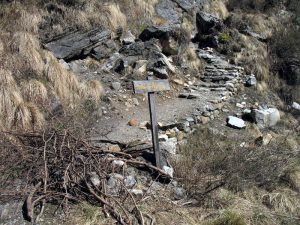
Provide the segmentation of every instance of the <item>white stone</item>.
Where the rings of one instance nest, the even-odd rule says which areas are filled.
[[[260,128],[269,127],[275,126],[280,119],[280,113],[278,109],[274,108],[269,108],[267,109],[256,109],[253,111],[253,115],[256,123],[257,123]]]
[[[124,166],[125,162],[121,160],[115,160],[111,163],[115,166],[119,166],[120,167]]]
[[[292,107],[293,109],[298,110],[300,111],[300,104],[296,103],[298,102],[293,102]]]
[[[174,171],[174,169],[170,167],[166,166],[163,166],[163,170],[171,177],[173,177]]]
[[[227,124],[235,128],[241,129],[246,127],[246,125],[244,121],[244,120],[241,119],[237,117],[231,116],[229,116],[228,119],[227,123],[229,123]]]

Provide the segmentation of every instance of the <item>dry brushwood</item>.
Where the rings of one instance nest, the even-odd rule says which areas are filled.
[[[51,203],[60,206],[65,206],[69,204],[85,201],[101,206],[104,212],[108,213],[113,218],[120,224],[144,224],[145,220],[142,213],[138,208],[134,197],[121,181],[121,186],[120,195],[116,197],[106,194],[105,184],[109,174],[116,171],[112,164],[112,160],[121,160],[126,164],[138,167],[144,167],[161,177],[170,178],[169,175],[162,170],[148,163],[136,160],[130,154],[123,152],[114,152],[105,150],[91,145],[88,141],[74,136],[68,131],[59,132],[55,129],[51,129],[47,132],[39,133],[5,133],[5,135],[14,136],[18,141],[11,144],[10,149],[22,149],[22,154],[26,156],[26,162],[24,165],[24,173],[28,174],[28,184],[32,185],[32,189],[28,192],[23,209],[24,218],[30,221],[37,221],[42,214],[46,203]],[[102,185],[95,185],[90,178],[90,174],[96,174]],[[38,215],[35,215],[37,205],[41,206]],[[121,196],[128,196],[120,200]],[[135,205],[133,210],[131,205]]]

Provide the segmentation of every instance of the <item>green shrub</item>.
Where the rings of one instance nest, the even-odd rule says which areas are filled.
[[[220,33],[218,37],[218,38],[220,42],[226,44],[224,43],[228,43],[231,39],[231,37],[226,33]]]

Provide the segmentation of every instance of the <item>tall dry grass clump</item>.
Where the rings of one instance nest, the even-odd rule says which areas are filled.
[[[40,81],[35,79],[31,79],[31,80],[26,81],[21,84],[21,91],[23,96],[26,101],[30,102],[34,102],[34,103],[43,105],[47,101],[48,97],[48,91],[45,85]]]
[[[11,72],[7,70],[0,69],[0,120],[2,125],[7,128],[10,129],[20,128],[25,130],[39,128],[44,124],[44,117],[40,111],[35,105],[26,103],[23,98],[14,78],[13,77]]]
[[[229,15],[229,13],[226,5],[228,1],[226,0],[213,0],[215,1],[210,1],[210,4],[205,5],[205,11],[207,11],[213,14],[222,19],[226,19]]]
[[[102,21],[103,23],[114,31],[115,31],[119,28],[121,28],[125,30],[127,27],[127,19],[126,15],[122,12],[119,5],[115,3],[111,3],[113,4],[109,4],[104,7],[104,15],[103,13]]]

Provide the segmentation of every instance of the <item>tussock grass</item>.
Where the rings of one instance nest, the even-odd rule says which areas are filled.
[[[105,17],[101,20],[104,21],[102,22],[107,21],[109,27],[114,31],[120,28],[126,29],[127,27],[127,19],[126,15],[122,12],[118,4],[112,3],[114,4],[110,4],[105,7]]]
[[[208,3],[205,7],[205,10],[209,12],[222,19],[226,19],[229,15],[229,13],[226,5],[228,1],[226,0],[213,0],[215,1],[211,1],[209,5]]]
[[[196,49],[190,47],[188,48],[187,48],[185,52],[183,57],[184,57],[187,64],[189,68],[190,68],[196,72],[198,72],[202,70],[203,69],[203,65],[196,52]]]
[[[40,81],[35,79],[31,79],[21,84],[21,91],[24,98],[27,101],[33,102],[39,104],[45,104],[48,98],[48,91],[44,84]]]

